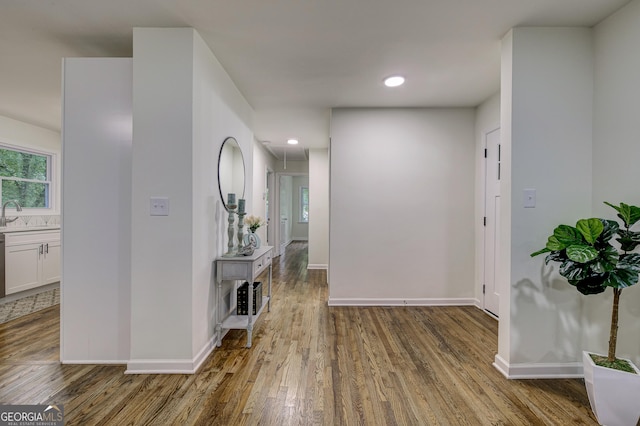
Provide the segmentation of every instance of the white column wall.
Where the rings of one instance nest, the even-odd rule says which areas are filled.
[[[637,163],[640,156],[640,139],[638,129],[638,118],[640,114],[640,57],[637,53],[640,40],[640,1],[635,0],[595,27],[594,35],[595,51],[595,102],[593,162],[593,211],[596,216],[614,219],[616,215],[614,210],[602,203],[606,200],[616,205],[620,202],[640,206],[640,194],[638,190],[640,179],[640,168]],[[640,361],[640,321],[640,285],[624,290],[621,298],[617,355],[630,358],[638,365]],[[607,291],[605,295],[592,296],[588,300],[589,321],[583,324],[584,349],[606,353],[613,292]]]
[[[584,297],[557,275],[557,268],[544,268],[543,258],[530,258],[530,253],[545,246],[547,237],[559,223],[573,223],[581,217],[589,217],[591,212],[592,172],[593,55],[591,32],[585,28],[515,28],[505,42],[506,47],[512,43],[510,52],[504,52],[505,63],[512,65],[509,69],[503,69],[502,107],[503,201],[503,219],[510,213],[511,222],[503,221],[502,234],[504,267],[499,277],[501,289],[510,306],[500,305],[500,328],[507,327],[508,339],[501,330],[496,364],[511,377],[546,374],[580,374],[571,363],[579,360]],[[537,189],[537,204],[535,208],[523,208],[523,189],[532,188]]]
[[[220,64],[195,30],[188,28],[135,28],[134,33],[134,114],[132,286],[132,346],[128,372],[193,372],[213,349],[216,309],[214,259],[224,251],[227,215],[220,199],[217,178],[217,164],[220,147],[226,137],[233,136],[237,139],[245,158],[247,209],[252,207],[251,183],[253,178],[251,116],[253,112]],[[149,200],[150,196],[167,196],[170,200],[170,216],[149,216]]]
[[[310,198],[309,202],[310,216],[309,230],[308,269],[327,269],[329,256],[329,153],[328,149],[309,149],[309,184]]]
[[[132,60],[128,58],[73,58],[64,60],[63,79],[63,126],[64,182],[62,223],[61,340],[61,362],[66,363],[125,363],[129,357],[130,340],[131,198],[132,120]]]
[[[169,370],[173,364],[176,371],[189,365],[192,359],[192,335],[193,181],[192,169],[193,147],[193,79],[194,31],[190,29],[147,29],[135,28],[134,32],[133,105],[134,122],[133,136],[132,249],[132,283],[131,352],[130,371],[144,370],[141,366],[153,365],[160,360],[170,360],[156,368]],[[150,197],[169,197],[169,216],[150,216]]]
[[[330,267],[329,271],[330,305],[474,304],[474,188],[475,166],[474,109],[336,109],[332,110],[331,143]]]

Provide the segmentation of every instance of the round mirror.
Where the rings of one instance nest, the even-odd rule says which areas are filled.
[[[239,145],[235,138],[229,137],[224,140],[220,151],[218,165],[218,181],[221,198],[226,210],[229,198],[228,194],[235,194],[236,200],[244,198],[245,180],[245,169],[243,155]]]

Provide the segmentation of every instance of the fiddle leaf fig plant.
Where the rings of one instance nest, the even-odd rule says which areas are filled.
[[[605,202],[609,206],[615,209],[624,225],[623,230],[617,221],[597,218],[579,219],[575,226],[559,225],[548,239],[546,247],[531,254],[532,257],[546,253],[545,263],[552,261],[560,263],[559,273],[582,294],[589,295],[602,293],[610,286],[613,290],[613,303],[608,353],[605,364],[609,366],[614,365],[617,340],[619,300],[623,289],[638,283],[640,271],[640,254],[631,252],[640,245],[640,232],[630,230],[640,219],[640,208],[622,203],[618,206]],[[620,249],[612,245],[611,241],[616,234]]]

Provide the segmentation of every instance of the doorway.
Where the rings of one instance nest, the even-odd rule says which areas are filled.
[[[499,316],[499,290],[496,280],[496,273],[499,257],[500,200],[501,157],[500,134],[500,128],[485,133],[485,186],[484,205],[485,209],[484,218],[484,250],[483,295],[483,309],[497,317]]]
[[[273,206],[274,172],[268,167],[266,168],[265,185],[264,199],[265,205],[265,212],[266,240],[267,238],[266,245],[273,245],[274,239],[274,228],[272,220],[274,207]]]
[[[309,177],[308,173],[277,173],[275,181],[276,185],[275,194],[277,198],[274,203],[275,211],[273,217],[274,226],[272,226],[275,236],[274,244],[278,255],[284,254],[286,248],[292,241],[308,241],[308,228],[309,224],[308,207],[308,187]]]

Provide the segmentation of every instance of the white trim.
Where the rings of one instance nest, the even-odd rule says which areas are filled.
[[[326,264],[308,264],[307,269],[310,270],[326,270],[328,269],[328,265]]]
[[[92,360],[64,360],[60,361],[61,364],[66,365],[88,365],[92,364],[107,365],[127,365],[128,360],[96,360],[90,359]]]
[[[7,211],[11,212],[11,216],[16,216],[59,215],[60,210],[58,204],[59,187],[58,182],[61,178],[57,167],[58,161],[58,155],[61,155],[61,152],[53,151],[39,147],[35,147],[28,144],[17,144],[0,140],[0,148],[48,157],[47,161],[48,165],[49,179],[45,181],[33,181],[49,185],[49,208],[31,208],[23,207],[22,211],[18,212],[13,206],[7,206]],[[22,181],[27,179],[18,179]]]
[[[208,357],[213,351],[216,346],[215,341],[217,336],[214,336],[207,342],[201,350],[192,360],[180,359],[164,359],[166,360],[144,359],[125,362],[127,363],[127,369],[123,374],[195,374]]]
[[[396,299],[360,298],[362,299],[350,298],[330,298],[328,302],[328,306],[475,306],[475,299],[467,298],[429,298],[407,299]]]
[[[530,363],[510,364],[497,354],[492,365],[508,379],[549,379],[572,378],[584,378],[583,365],[581,362],[555,363]]]
[[[292,237],[291,241],[290,243],[294,241],[308,241],[308,237]]]

